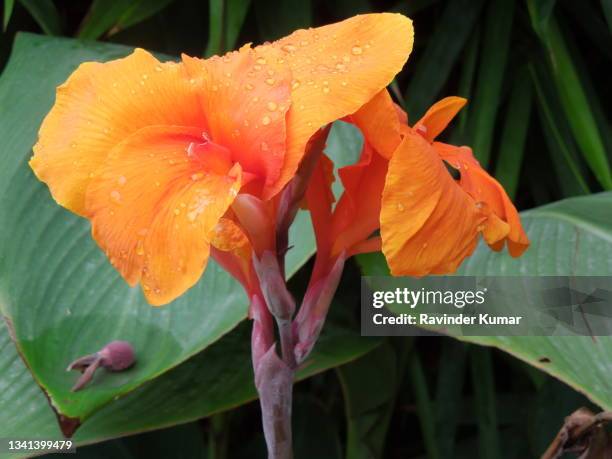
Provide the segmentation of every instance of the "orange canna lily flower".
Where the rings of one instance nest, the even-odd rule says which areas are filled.
[[[410,20],[399,14],[368,14],[320,28],[300,30],[276,42],[255,47],[246,44],[239,51],[205,60],[183,56],[181,62],[161,62],[140,48],[126,58],[105,63],[85,62],[57,90],[56,103],[43,122],[30,164],[39,179],[47,184],[56,202],[91,221],[93,237],[129,285],[141,284],[148,302],[155,305],[167,304],[197,282],[204,270],[212,248],[232,266],[233,274],[248,279],[248,265],[220,255],[224,252],[240,257],[250,257],[250,247],[232,209],[239,195],[249,194],[265,202],[276,196],[295,175],[309,139],[323,126],[356,111],[384,88],[402,68],[412,48],[412,26]]]
[[[488,244],[493,250],[501,250],[507,241],[510,256],[518,257],[528,248],[529,241],[522,227],[518,213],[500,184],[483,169],[473,155],[469,147],[458,147],[434,141],[467,101],[461,97],[448,97],[433,105],[422,118],[411,129],[406,125],[402,126],[403,139],[391,158],[382,197],[381,226],[382,248],[393,274],[422,276],[430,273],[439,274],[454,272],[463,260],[475,250],[480,233]],[[460,180],[455,180],[447,170],[444,161],[460,173]]]
[[[500,184],[481,167],[469,147],[458,147],[434,141],[467,101],[458,97],[446,98],[433,105],[413,127],[408,126],[407,116],[392,101],[387,91],[383,90],[358,111],[345,119],[361,129],[365,142],[359,163],[339,170],[345,190],[333,212],[330,204],[327,218],[332,224],[321,222],[317,215],[321,213],[321,200],[311,199],[309,203],[315,226],[327,225],[332,227],[322,245],[329,247],[331,260],[343,251],[349,254],[382,250],[393,275],[422,275],[452,273],[474,251],[480,234],[493,250],[500,250],[507,244],[510,255],[518,257],[528,248],[529,241],[522,227],[518,213]],[[444,163],[460,172],[460,178],[455,181]],[[380,237],[373,235],[380,227]]]

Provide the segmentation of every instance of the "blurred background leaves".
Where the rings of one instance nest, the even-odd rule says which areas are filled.
[[[409,15],[415,23],[415,49],[406,67],[392,86],[395,99],[408,110],[410,119],[416,121],[433,101],[448,95],[461,95],[471,101],[446,135],[455,143],[471,145],[481,163],[501,181],[520,209],[528,209],[563,199],[612,189],[610,105],[612,96],[608,70],[612,56],[612,1],[538,0],[343,0],[328,2],[321,0],[90,0],[4,0],[0,52],[0,69],[6,65],[16,34],[21,31],[105,41],[146,48],[160,53],[205,56],[222,53],[248,42],[258,43],[283,36],[297,28],[321,25],[369,11],[396,11]],[[557,375],[570,382],[582,375],[573,363],[594,344],[581,341],[558,348],[547,343],[536,343],[533,349],[524,341],[513,343],[480,342],[501,347],[532,363],[527,364],[491,347],[483,348],[446,338],[390,339],[357,361],[311,378],[297,386],[295,419],[297,458],[452,457],[539,457],[571,410],[591,403],[581,394],[536,368],[539,348],[574,353],[572,358],[563,358]],[[181,457],[220,459],[264,456],[256,403],[250,403],[220,415],[154,433],[113,440],[80,449],[79,457],[169,457],[168,444],[181,444]],[[545,220],[536,235],[547,242],[520,266],[507,268],[507,258],[479,251],[465,271],[520,269],[535,272],[549,266],[538,262],[570,245],[576,228],[596,228],[591,246],[580,251],[582,265],[596,265],[600,275],[612,275],[609,261],[612,207],[585,198],[568,206],[584,209],[584,216],[553,208],[548,217],[561,215],[556,227],[545,232]],[[329,322],[358,327],[357,264],[349,265]],[[332,148],[352,150],[361,143],[357,133],[341,128]],[[2,370],[22,379],[28,372],[11,356],[4,358]],[[371,273],[385,272],[381,262],[364,258],[359,263]],[[295,292],[303,290],[308,266],[291,281]],[[11,117],[11,107],[0,104],[0,119]],[[12,392],[0,401],[5,404],[20,394]],[[36,391],[26,384],[29,399],[35,400]],[[612,379],[603,369],[598,377]],[[0,375],[0,388],[8,387]],[[27,412],[27,403],[18,409]]]

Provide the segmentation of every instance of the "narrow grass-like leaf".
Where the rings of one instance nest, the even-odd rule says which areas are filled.
[[[347,459],[366,459],[374,457],[383,457],[386,435],[393,410],[398,383],[397,354],[388,340],[383,345],[361,358],[353,362],[338,368],[337,372],[344,396],[347,422],[347,428],[346,455]],[[384,374],[384,379],[378,376]]]
[[[410,17],[414,16],[417,13],[439,2],[441,0],[411,0],[413,1],[398,0],[394,6],[390,11],[398,12]]]
[[[160,11],[169,4],[173,0],[94,0],[87,15],[81,25],[77,37],[85,39],[98,39],[106,33],[122,30],[140,22],[150,17]]]
[[[464,384],[468,346],[448,340],[444,340],[438,367],[439,369],[436,387],[435,412],[436,416],[436,432],[438,440],[439,451],[442,458],[454,457],[454,447],[457,425],[462,407],[462,393]]]
[[[422,57],[415,65],[416,72],[405,94],[405,98],[410,119],[418,119],[438,95],[442,87],[447,80],[453,67],[461,53],[462,49],[472,30],[483,5],[483,0],[456,0],[447,4],[440,18]]]
[[[532,102],[532,82],[526,67],[518,77],[514,85],[510,98],[503,132],[499,149],[499,154],[495,171],[495,176],[502,184],[510,197],[514,198],[517,188],[524,155],[525,141],[528,129]]]
[[[488,165],[499,104],[502,86],[506,72],[506,64],[512,29],[515,2],[511,0],[496,0],[488,4],[485,27],[482,42],[482,52],[479,65],[476,91],[470,112],[469,140],[475,155],[485,168]]]
[[[225,39],[225,52],[234,49],[248,11],[251,4],[251,0],[228,0],[226,16]]]
[[[565,133],[564,119],[560,117],[553,107],[555,101],[548,95],[544,84],[535,67],[531,64],[530,72],[537,95],[540,115],[545,132],[545,139],[553,156],[550,161],[556,169],[559,177],[559,184],[566,197],[583,194],[588,194],[590,190],[577,162],[572,141]]]
[[[436,423],[434,407],[429,394],[428,386],[418,353],[412,351],[409,361],[409,375],[412,385],[415,397],[423,439],[427,453],[427,457],[431,459],[437,459],[442,457],[439,452],[436,431]]]
[[[549,56],[553,80],[556,86],[559,98],[569,125],[583,156],[601,185],[605,189],[612,189],[612,174],[603,142],[577,71],[562,32],[555,18],[550,18],[547,27],[539,27],[540,22],[536,1],[528,0],[528,6],[533,26],[540,38]]]
[[[11,18],[15,0],[4,0],[3,17],[3,30],[7,30],[6,29]]]
[[[466,134],[466,128],[470,111],[470,107],[469,100],[471,96],[474,84],[474,79],[480,42],[480,27],[478,24],[474,29],[464,51],[464,56],[462,64],[461,77],[460,77],[457,95],[468,99],[468,105],[458,114],[458,122],[452,132],[451,139],[451,143],[456,144],[466,143],[464,138]]]
[[[61,35],[61,22],[59,14],[52,0],[20,0],[21,4],[25,7],[41,28],[47,35]]]
[[[604,14],[606,18],[607,23],[611,33],[612,33],[612,0],[601,0],[601,4],[604,11]]]
[[[205,52],[205,56],[209,57],[213,55],[217,55],[222,53],[224,46],[223,41],[225,17],[225,0],[209,0],[209,34],[208,41]]]
[[[479,457],[482,459],[495,459],[499,458],[501,452],[499,439],[496,406],[496,397],[491,355],[490,349],[478,347],[473,347],[470,354],[471,360],[472,380],[475,398],[475,411],[478,419],[479,437]]]
[[[593,51],[601,51],[608,59],[612,59],[612,36],[605,19],[597,8],[597,5],[591,2],[577,2],[573,0],[565,0],[562,4],[565,13],[572,17],[572,23],[578,25],[587,38],[591,41]],[[572,42],[569,42],[570,48],[573,58],[578,56],[571,48]]]
[[[263,1],[254,2],[255,9],[258,28],[262,39],[269,40],[277,39],[290,33],[297,29],[310,27],[312,23],[312,4],[311,0],[284,0],[279,2]]]
[[[205,55],[209,56],[222,54],[234,48],[251,3],[250,0],[210,0],[209,7],[209,37]]]

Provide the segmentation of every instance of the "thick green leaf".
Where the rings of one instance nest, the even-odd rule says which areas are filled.
[[[140,22],[152,16],[170,4],[172,0],[94,0],[82,24],[78,33],[78,38],[89,39],[96,39],[102,36],[109,31],[114,32],[124,29]]]
[[[421,59],[415,65],[416,72],[409,85],[405,94],[405,98],[410,118],[417,120],[434,101],[450,74],[452,68],[459,56],[461,51],[473,28],[484,2],[480,0],[457,0],[447,4]]]
[[[256,398],[250,359],[250,324],[245,322],[218,342],[175,368],[108,405],[92,416],[77,432],[74,438],[78,445],[93,443],[113,438],[188,422],[239,406]],[[0,390],[0,438],[59,438],[61,434],[46,400],[15,351],[4,324],[0,322]],[[380,344],[380,340],[360,337],[358,332],[335,327],[329,323],[309,359],[298,373],[297,379],[301,380],[330,368],[349,362],[371,351]],[[19,456],[11,455],[12,459]]]
[[[4,0],[3,17],[3,30],[6,30],[7,27],[11,17],[14,6],[15,0]]]
[[[61,22],[59,14],[52,0],[19,0],[21,4],[25,7],[45,33],[49,35],[61,35]]]
[[[488,164],[493,140],[493,136],[504,78],[506,74],[506,64],[512,29],[515,2],[511,0],[496,0],[488,4],[485,26],[482,41],[482,47],[478,71],[478,77],[474,95],[469,114],[469,143],[473,149],[475,155],[485,168]]]
[[[560,100],[570,127],[586,161],[601,185],[605,189],[612,189],[612,174],[602,138],[571,55],[568,49],[565,38],[555,18],[551,17],[548,21],[546,26],[542,27],[536,2],[530,0],[528,4],[533,26],[540,38],[550,59],[550,67]]]
[[[526,212],[523,216],[527,231],[532,241],[532,245],[522,258],[512,259],[506,255],[488,251],[485,247],[479,247],[475,254],[464,266],[460,273],[467,275],[569,275],[589,275],[593,276],[612,275],[612,193],[608,192],[582,197],[569,199]],[[557,337],[498,337],[466,338],[467,340],[500,348],[560,379],[587,396],[601,407],[612,409],[612,370],[608,364],[612,359],[612,337],[561,336]]]
[[[55,408],[65,415],[83,420],[118,396],[123,395],[172,368],[217,340],[245,318],[247,301],[240,287],[214,263],[210,264],[203,279],[183,297],[164,308],[150,308],[138,288],[130,289],[114,270],[89,236],[89,223],[60,208],[51,198],[46,187],[36,179],[27,164],[40,122],[53,103],[54,87],[62,82],[79,63],[85,60],[105,60],[125,55],[131,50],[116,45],[86,44],[70,40],[21,35],[17,39],[11,60],[0,80],[1,134],[3,141],[0,154],[0,309],[12,322],[18,345],[36,380],[49,395]],[[138,364],[131,370],[108,377],[101,377],[89,389],[76,393],[69,392],[77,375],[63,371],[68,363],[77,357],[94,352],[113,339],[126,339],[132,342],[138,355]],[[313,253],[314,245],[308,215],[302,212],[292,230],[290,239],[301,241],[289,252],[287,260],[288,273],[292,274]]]
[[[465,262],[459,273],[465,275],[534,275],[589,275],[593,276],[612,275],[612,191],[587,196],[568,199],[522,213],[522,219],[532,244],[522,257],[514,259],[504,252],[499,253],[491,251],[481,243],[472,257]],[[609,364],[612,359],[612,337],[561,336],[553,337],[465,337],[461,340],[497,347],[554,376],[586,395],[594,402],[606,409],[612,409],[612,369]],[[367,275],[380,275],[387,268],[381,255],[359,258],[362,268]]]

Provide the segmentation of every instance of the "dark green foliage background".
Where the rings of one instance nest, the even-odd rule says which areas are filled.
[[[143,47],[160,53],[205,56],[224,52],[246,42],[258,43],[283,36],[296,28],[321,25],[368,11],[398,11],[413,18],[415,29],[415,48],[405,69],[390,88],[413,122],[438,98],[460,94],[471,101],[446,135],[454,143],[471,145],[482,164],[501,181],[521,211],[576,196],[579,200],[527,213],[528,229],[542,241],[525,260],[515,263],[480,250],[463,272],[567,274],[567,260],[582,273],[612,275],[612,199],[609,194],[579,198],[612,189],[612,130],[610,124],[612,37],[612,1],[538,0],[345,0],[333,1],[311,0],[92,0],[3,0],[3,31],[0,41],[0,69],[6,64],[16,34],[21,31],[81,38]],[[564,341],[475,340],[488,348],[448,338],[388,339],[357,360],[297,384],[294,424],[297,458],[458,458],[539,457],[568,414],[581,405],[596,408],[581,392],[607,409],[612,408],[611,373],[603,367],[610,362],[612,342]],[[80,448],[77,458],[253,458],[265,456],[257,403],[250,403],[191,423]],[[358,327],[359,269],[372,273],[385,271],[378,257],[364,257],[348,265],[329,322]],[[581,229],[590,243],[579,253],[595,264],[581,264],[579,257],[563,256]],[[309,264],[290,281],[297,296],[305,287]],[[251,388],[244,388],[234,405],[252,400]],[[247,339],[243,328],[224,340]],[[172,372],[165,374],[170,399],[173,388]],[[206,350],[188,362],[208,362]],[[11,108],[0,105],[0,117],[11,117]],[[588,361],[584,372],[573,363],[581,359]],[[552,359],[551,369],[542,364],[542,357]],[[541,367],[567,384],[534,367]],[[0,342],[2,350],[11,343]]]

